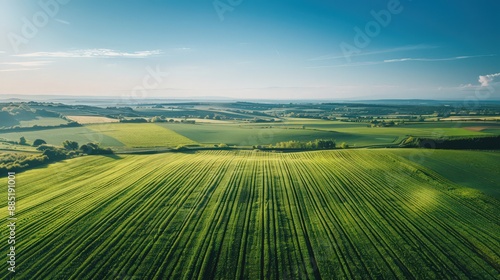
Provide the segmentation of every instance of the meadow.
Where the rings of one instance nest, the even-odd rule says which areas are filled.
[[[117,140],[127,147],[135,148],[154,147],[175,147],[179,145],[196,145],[196,142],[167,128],[152,123],[144,124],[118,123],[120,124],[104,124],[88,125],[87,128],[93,131],[98,135],[104,135]]]
[[[252,279],[347,279],[497,279],[500,272],[500,201],[484,194],[480,190],[461,186],[432,169],[431,157],[451,163],[467,157],[471,164],[481,164],[482,157],[460,151],[456,154],[434,153],[422,164],[410,160],[408,155],[381,148],[293,153],[276,153],[241,151],[216,151],[138,155],[86,156],[19,173],[16,179],[17,187],[18,222],[16,250],[20,253],[17,266],[16,279]],[[482,176],[497,176],[497,170],[491,168],[482,170]],[[498,157],[491,157],[489,163],[498,165]],[[4,205],[0,218],[5,220],[7,211]],[[0,278],[6,278],[8,271],[3,269]],[[2,188],[0,194],[6,197],[6,188]],[[408,148],[407,153],[422,153]]]
[[[417,163],[433,171],[455,183],[477,189],[488,195],[500,200],[500,152],[476,151],[435,150],[418,150],[394,149],[389,152]]]
[[[114,123],[87,123],[79,127],[70,127],[42,129],[18,132],[0,132],[0,137],[12,141],[17,141],[22,136],[29,140],[42,139],[53,145],[60,145],[65,139],[81,143],[96,142],[103,146],[110,147],[120,150],[134,148],[155,148],[159,147],[174,148],[180,145],[200,145],[211,146],[223,143],[227,145],[245,147],[274,144],[291,140],[305,142],[317,139],[334,139],[339,144],[344,142],[353,147],[377,147],[396,146],[409,135],[416,136],[439,137],[500,135],[500,125],[496,123],[472,122],[432,122],[412,123],[391,127],[370,127],[367,123],[335,121],[311,119],[285,118],[279,122],[256,123],[212,120],[197,120],[197,124],[173,123]],[[108,118],[92,116],[94,117],[81,117],[83,122],[102,122]]]
[[[54,128],[29,131],[15,132],[4,132],[0,133],[0,137],[12,141],[19,141],[20,137],[24,137],[31,142],[37,139],[44,139],[48,144],[57,145],[61,145],[63,141],[68,140],[75,141],[81,144],[92,142],[100,143],[105,146],[114,147],[120,147],[125,145],[117,140],[98,131],[93,130],[83,126],[81,127],[76,127]]]

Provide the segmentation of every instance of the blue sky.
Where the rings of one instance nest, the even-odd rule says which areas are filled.
[[[221,96],[242,99],[254,98],[283,99],[378,99],[383,98],[460,99],[478,96],[483,99],[500,99],[500,22],[498,1],[418,1],[414,0],[354,1],[200,0],[192,1],[128,0],[42,0],[36,1],[0,0],[0,95],[22,94],[96,96],[180,97]]]

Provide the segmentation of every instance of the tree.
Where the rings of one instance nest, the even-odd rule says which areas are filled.
[[[342,142],[340,146],[342,149],[346,149],[350,147],[349,146],[346,142]]]
[[[67,159],[67,155],[62,149],[56,148],[53,149],[48,149],[43,151],[42,155],[47,156],[48,159],[52,161]]]
[[[41,139],[37,139],[33,142],[33,146],[36,147],[41,146],[39,145],[47,144],[46,141],[45,141]]]
[[[114,152],[109,148],[103,148],[99,147],[99,145],[95,143],[88,143],[81,146],[80,149],[83,153],[85,153],[89,155],[98,155],[113,154]]]
[[[26,145],[26,140],[24,136],[22,136],[21,138],[20,136],[19,144],[22,145]]]
[[[66,140],[62,143],[64,148],[68,150],[77,150],[79,148],[79,144],[77,142],[68,140]]]

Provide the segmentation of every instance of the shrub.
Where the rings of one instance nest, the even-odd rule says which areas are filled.
[[[41,146],[39,145],[47,144],[46,141],[45,141],[41,139],[37,139],[33,142],[33,146],[36,147]]]

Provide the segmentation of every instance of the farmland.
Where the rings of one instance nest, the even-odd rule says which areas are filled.
[[[459,111],[438,103],[428,106],[407,106],[347,104],[191,103],[169,104],[143,104],[131,107],[111,107],[30,102],[4,104],[0,141],[3,171],[16,171],[17,241],[17,279],[356,279],[466,279],[497,279],[500,272],[500,208],[499,177],[500,153],[476,150],[483,136],[499,135],[499,122],[465,117],[472,113],[494,120],[500,106],[487,104],[476,112]],[[413,149],[420,141],[433,141],[434,147],[459,140],[463,150]],[[307,151],[319,140],[338,150]],[[439,116],[459,116],[460,121],[442,121]],[[33,147],[35,139],[43,139],[50,146]],[[0,218],[6,218],[6,204],[2,204]],[[4,269],[0,278],[8,277]]]
[[[17,279],[112,279],[135,278],[141,279],[246,278],[291,279],[378,278],[439,279],[458,278],[497,279],[500,272],[500,222],[500,201],[471,188],[460,186],[431,169],[433,163],[421,165],[392,150],[358,150],[293,153],[240,152],[217,151],[191,153],[170,153],[154,155],[87,156],[53,164],[46,168],[26,171],[18,175],[18,252],[22,252],[16,274]],[[427,157],[451,161],[467,154],[434,154]],[[482,169],[482,176],[497,176],[494,169]],[[479,155],[470,159],[472,163],[483,160]],[[498,163],[497,157],[489,159],[491,164]],[[1,277],[5,279],[7,271],[3,269]],[[411,154],[420,150],[404,150]],[[2,215],[8,212],[3,206]],[[0,195],[6,196],[4,188]]]
[[[85,127],[71,127],[69,128],[57,128],[36,130],[32,131],[14,132],[0,133],[0,137],[6,139],[13,141],[17,141],[21,137],[25,137],[29,141],[33,141],[36,139],[44,139],[48,144],[59,145],[65,140],[69,140],[76,141],[80,143],[95,142],[101,143],[106,146],[115,147],[119,147],[124,146],[124,144],[113,138],[107,135]]]
[[[455,183],[475,188],[483,192],[500,200],[500,169],[498,168],[500,163],[500,153],[496,153],[480,151],[465,151],[443,150],[431,150],[415,152],[415,150],[408,150],[403,149],[399,150],[391,150],[392,153],[418,163],[430,169],[447,178]]]
[[[160,146],[165,147],[174,147],[178,145],[192,145],[197,143],[167,128],[154,124],[137,124],[122,123],[118,124],[106,124],[92,125],[86,126],[98,135],[105,135],[119,141],[128,147],[155,147]]]

